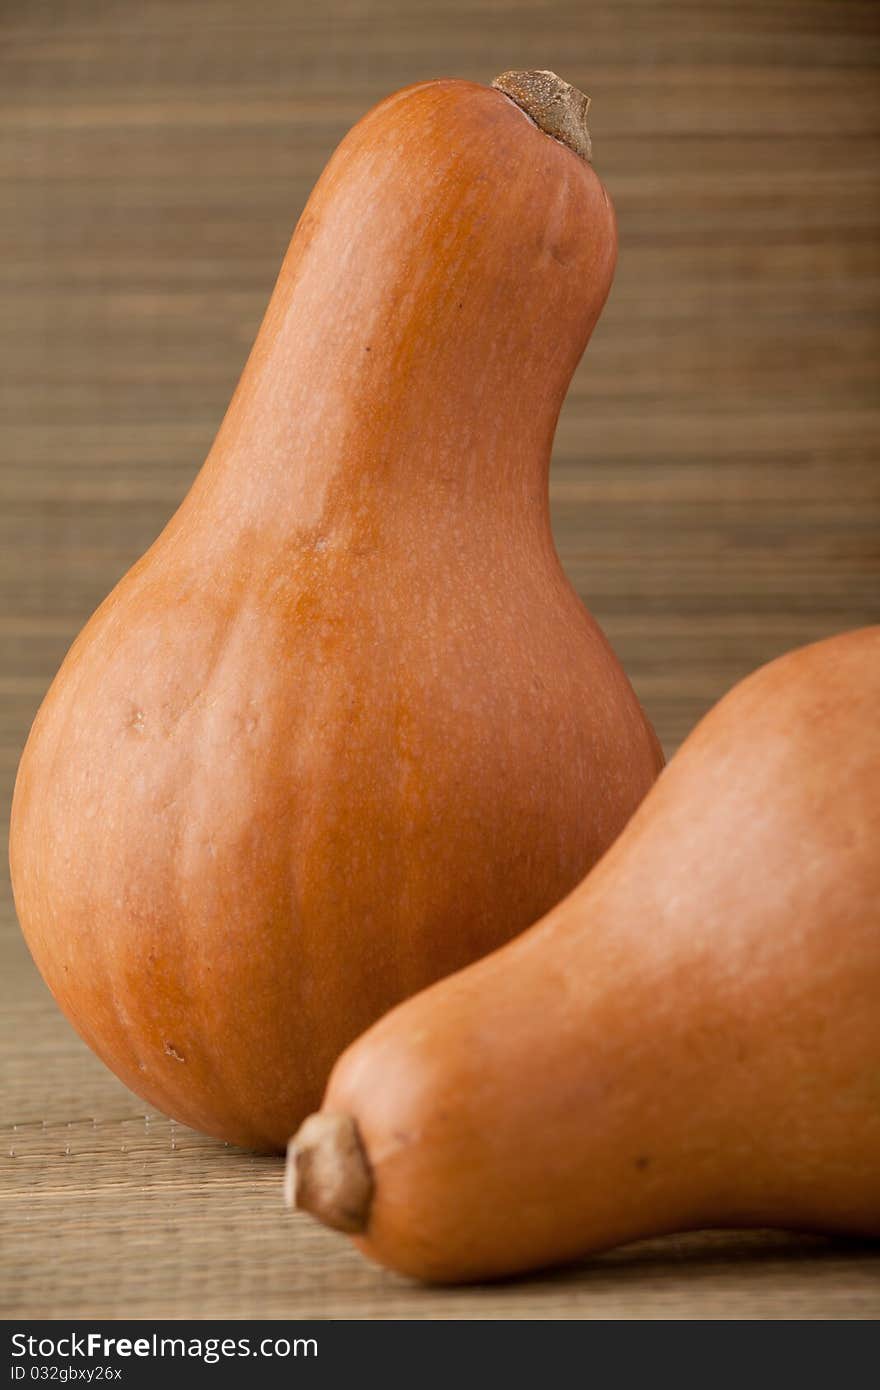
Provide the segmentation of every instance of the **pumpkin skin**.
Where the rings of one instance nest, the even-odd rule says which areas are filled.
[[[451,79],[414,86],[383,101],[347,135],[320,179],[297,227],[254,347],[211,452],[186,499],[152,548],[120,582],[74,643],[36,719],[18,771],[10,854],[19,919],[36,963],[60,1005],[93,1050],[140,1096],[199,1130],[255,1148],[277,1149],[320,1098],[332,1063],[345,1045],[397,1001],[503,943],[563,897],[616,836],[650,787],[662,762],[657,743],[618,661],[563,575],[551,538],[547,492],[548,463],[558,409],[610,287],[617,247],[612,207],[593,169],[494,89]]]
[[[341,1229],[360,1230],[362,1251],[398,1271],[428,1280],[455,1281],[505,1275],[675,1230],[751,1225],[880,1236],[880,642],[879,626],[803,648],[767,666],[736,687],[689,736],[614,846],[576,891],[518,940],[393,1010],[342,1056],[332,1075],[322,1115],[308,1120],[290,1155],[298,1202]],[[354,1118],[372,1182],[371,1201],[347,1179],[334,1193],[321,1145],[333,1142],[345,1116]]]

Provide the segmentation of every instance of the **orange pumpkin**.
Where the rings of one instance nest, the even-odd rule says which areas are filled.
[[[765,667],[733,690],[689,737],[614,846],[578,889],[521,938],[390,1012],[347,1051],[334,1069],[322,1112],[307,1121],[290,1149],[291,1196],[330,1224],[353,1233],[365,1253],[399,1271],[430,1280],[462,1280],[509,1274],[640,1238],[705,1226],[775,1226],[879,1236],[880,1224],[880,626],[803,648]]]
[[[428,82],[390,96],[354,127],[330,161],[297,226],[258,337],[213,448],[189,494],[154,545],[122,580],[75,641],[36,719],[18,773],[12,828],[12,869],[20,922],[45,981],[84,1038],[133,1090],[183,1122],[252,1147],[276,1148],[319,1100],[332,1063],[345,1045],[397,1001],[504,942],[562,898],[614,839],[658,774],[660,751],[622,669],[561,570],[548,523],[547,467],[559,407],[610,287],[617,247],[611,202],[588,162],[563,142],[567,126],[580,134],[583,100],[555,78],[512,75],[504,91],[457,80]],[[524,112],[529,102],[556,139]]]

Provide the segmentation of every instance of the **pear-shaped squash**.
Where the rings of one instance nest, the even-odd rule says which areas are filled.
[[[198,1129],[252,1146],[276,1148],[320,1098],[330,1067],[342,1048],[395,1002],[502,943],[560,900],[614,839],[655,779],[661,756],[622,668],[561,571],[548,524],[548,461],[559,405],[609,290],[617,247],[611,203],[587,160],[563,141],[579,119],[578,95],[549,75],[506,80],[509,91],[453,80],[424,83],[388,98],[352,129],[331,160],[301,216],[254,348],[212,450],[191,491],[154,546],[120,582],[74,643],[36,719],[19,769],[12,827],[13,885],[22,928],[47,984],[82,1035],[133,1090]],[[556,139],[525,114],[529,102]]]
[[[392,1011],[342,1056],[332,1076],[323,1112],[308,1119],[291,1147],[290,1185],[299,1204],[356,1236],[366,1253],[400,1271],[427,1279],[458,1280],[508,1274],[665,1232],[710,1226],[775,1226],[879,1236],[880,1224],[880,626],[803,648],[765,667],[733,690],[688,738],[617,842],[577,890],[520,939]]]

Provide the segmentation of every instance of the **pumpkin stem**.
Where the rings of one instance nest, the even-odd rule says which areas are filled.
[[[373,1191],[373,1178],[355,1118],[347,1114],[319,1112],[308,1117],[288,1145],[284,1195],[286,1206],[309,1212],[331,1228],[352,1234],[366,1230]]]
[[[591,103],[590,98],[549,70],[507,71],[495,78],[491,85],[505,94],[528,115],[541,130],[567,146],[587,162],[591,161],[591,141],[587,124],[587,116]]]

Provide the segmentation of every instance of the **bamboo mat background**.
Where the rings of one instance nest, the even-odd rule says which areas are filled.
[[[550,66],[592,94],[595,161],[618,207],[622,251],[614,292],[563,411],[551,480],[556,533],[566,568],[615,643],[670,753],[703,711],[740,676],[788,647],[879,619],[880,577],[877,361],[880,344],[880,7],[871,0],[558,0],[459,0],[431,5],[392,0],[140,0],[1,0],[0,11],[0,791],[5,822],[18,755],[45,688],[83,620],[162,527],[203,460],[256,330],[292,227],[320,168],[347,127],[387,91],[426,76],[457,75],[485,81],[509,66]],[[636,1246],[569,1270],[496,1288],[426,1292],[367,1267],[341,1240],[279,1212],[279,1166],[199,1137],[145,1109],[89,1055],[50,1002],[20,941],[5,877],[0,942],[3,1102],[1,1311],[5,1316],[710,1317],[864,1317],[880,1315],[880,1264],[872,1247],[774,1235],[706,1235]]]

